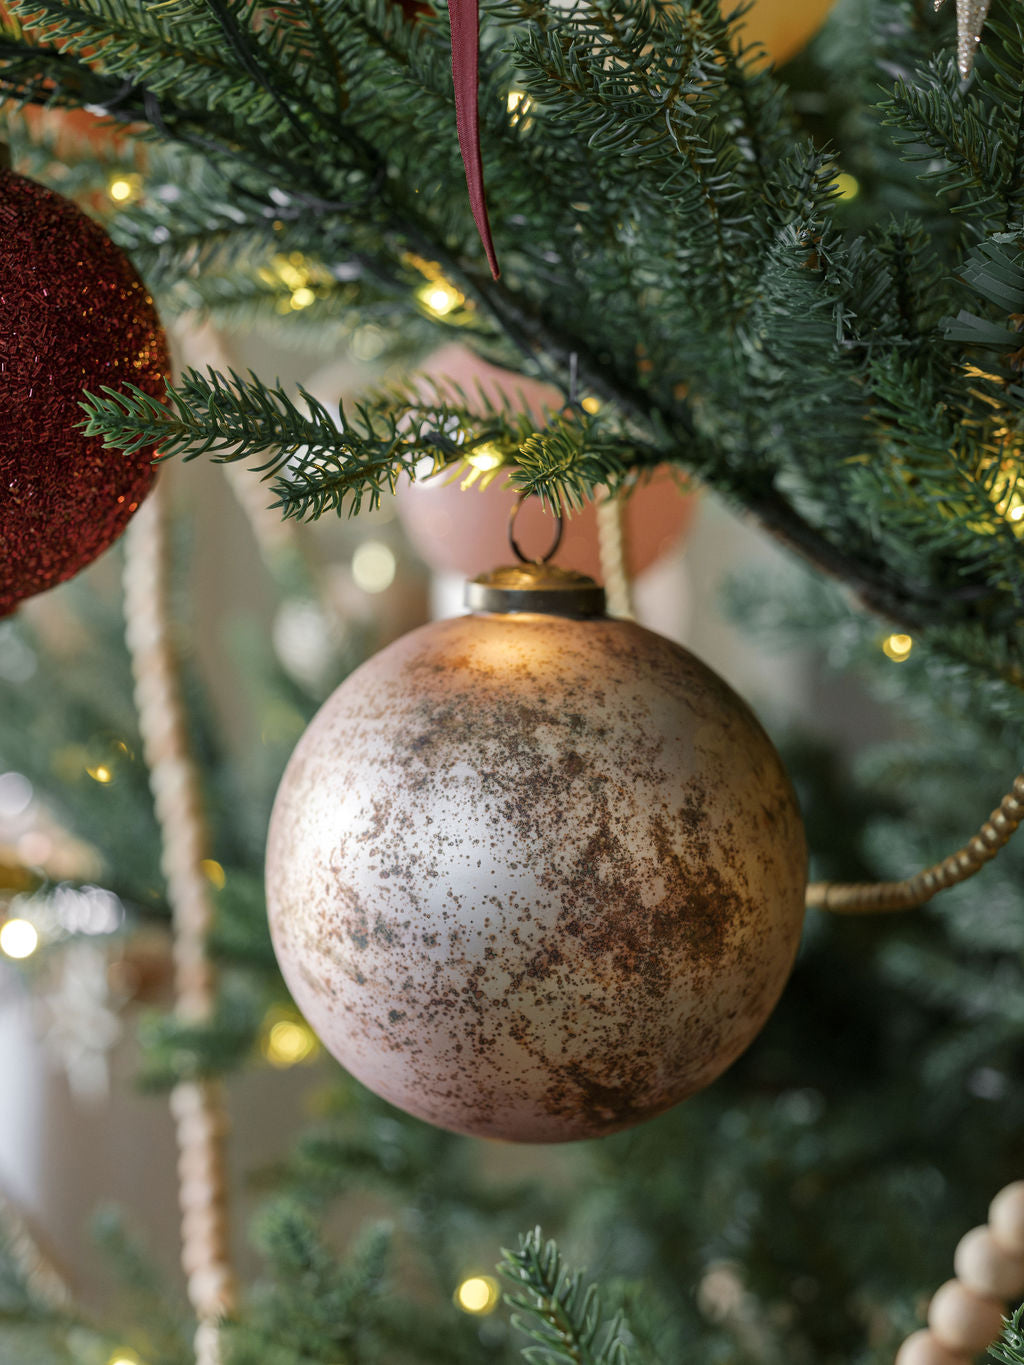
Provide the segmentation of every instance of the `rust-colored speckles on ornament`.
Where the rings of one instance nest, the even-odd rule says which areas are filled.
[[[770,1013],[792,964],[802,923],[806,849],[793,793],[771,744],[741,700],[688,653],[631,623],[496,613],[424,626],[368,662],[334,694],[302,738],[282,783],[271,827],[266,874],[272,931],[283,971],[309,1021],[343,1064],[379,1094],[428,1120],[459,1131],[526,1141],[558,1141],[609,1133],[662,1111],[712,1080],[747,1046]]]

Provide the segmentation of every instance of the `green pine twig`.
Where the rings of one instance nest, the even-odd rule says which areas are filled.
[[[1024,1365],[1024,1305],[1020,1305],[1013,1313],[1009,1320],[1005,1322],[1001,1341],[988,1349],[989,1357],[1003,1365]]]
[[[523,1348],[522,1357],[532,1365],[639,1365],[624,1341],[626,1326],[621,1312],[607,1320],[596,1285],[584,1287],[581,1274],[567,1269],[553,1240],[545,1243],[539,1227],[521,1237],[517,1251],[504,1250],[500,1272],[517,1286],[519,1292],[506,1296],[506,1301],[514,1311],[512,1322],[539,1344]]]
[[[273,483],[274,502],[287,517],[315,518],[327,510],[358,512],[364,503],[376,508],[385,491],[393,492],[401,473],[415,480],[425,458],[431,461],[431,473],[459,464],[481,444],[496,446],[506,461],[515,465],[512,482],[523,492],[539,495],[547,505],[582,506],[600,484],[618,485],[630,469],[658,465],[665,453],[620,433],[610,410],[603,416],[573,410],[551,415],[539,430],[520,410],[492,405],[480,394],[472,401],[457,389],[438,390],[426,399],[397,393],[334,414],[300,386],[302,409],[284,388],[230,371],[228,377],[211,369],[205,374],[188,369],[162,402],[134,386],[85,395],[83,432],[127,453],[154,446],[161,458],[210,456],[217,462],[256,461],[255,469]]]

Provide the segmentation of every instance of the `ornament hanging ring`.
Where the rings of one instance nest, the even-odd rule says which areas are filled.
[[[509,514],[508,537],[510,547],[520,562],[525,563],[547,564],[557,552],[561,542],[564,529],[564,515],[560,509],[556,515],[556,526],[554,540],[546,554],[532,559],[523,552],[515,536],[515,526],[518,515],[525,501],[531,494],[521,491]]]

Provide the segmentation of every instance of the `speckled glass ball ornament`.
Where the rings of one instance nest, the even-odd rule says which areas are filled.
[[[604,617],[600,589],[579,575],[532,565],[493,574],[470,585],[470,615],[427,625],[393,643],[350,676],[320,710],[296,748],[279,789],[268,835],[267,890],[271,929],[280,966],[297,1002],[324,1043],[352,1074],[397,1106],[442,1127],[469,1134],[534,1143],[602,1136],[652,1117],[710,1083],[747,1047],[772,1011],[790,970],[801,933],[806,872],[805,839],[796,800],[780,759],[752,713],[721,679],[681,647],[631,622]]]
[[[71,577],[113,543],[151,486],[154,475],[151,449],[126,456],[77,430],[83,416],[79,403],[83,389],[117,388],[128,381],[154,396],[162,394],[169,363],[166,344],[153,303],[127,258],[102,229],[62,195],[11,172],[0,169],[0,617],[10,613],[20,601]]]

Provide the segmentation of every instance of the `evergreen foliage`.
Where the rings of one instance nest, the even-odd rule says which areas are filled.
[[[89,95],[119,118],[141,118],[176,145],[173,195],[154,193],[113,224],[161,290],[201,308],[238,307],[262,293],[253,263],[286,246],[309,255],[324,286],[308,321],[343,306],[396,338],[410,325],[428,329],[416,291],[424,268],[442,271],[466,298],[459,329],[499,356],[567,387],[569,358],[576,355],[583,386],[609,408],[599,425],[557,418],[536,434],[505,423],[501,438],[520,464],[519,487],[571,503],[658,461],[676,461],[744,503],[774,532],[913,630],[954,626],[934,642],[997,677],[1020,668],[1014,624],[1022,589],[1013,466],[1021,428],[1013,358],[991,353],[1016,316],[985,292],[977,264],[1011,248],[1019,217],[1024,31],[1016,5],[996,3],[977,81],[962,89],[948,50],[928,56],[932,33],[917,9],[884,0],[871,7],[892,48],[881,55],[898,76],[890,96],[865,113],[871,142],[922,163],[931,199],[923,219],[905,218],[906,180],[874,184],[874,223],[855,233],[836,191],[836,154],[807,138],[781,84],[741,48],[715,2],[485,5],[481,110],[504,279],[487,279],[460,184],[443,11],[410,23],[386,0],[328,6],[182,3],[149,11],[136,28],[133,5],[19,1],[33,37],[0,44],[0,92],[73,104],[91,80],[121,81],[120,101]],[[132,392],[89,400],[89,429],[127,449],[158,437],[166,451],[253,460],[285,513],[305,517],[370,504],[422,455],[448,460],[488,432],[494,416],[471,403],[447,411],[440,442],[427,414],[398,399],[335,421],[258,377],[186,375],[165,409]],[[508,107],[508,89],[522,90],[530,103]]]
[[[1021,1365],[1024,1360],[1024,1334],[1022,1334],[1022,1317],[1024,1317],[1024,1306],[1017,1309],[1004,1329],[1002,1342],[989,1352],[990,1357],[1004,1365]]]
[[[845,595],[804,577],[743,587],[746,619],[782,647],[825,643],[833,664],[871,676],[901,717],[899,732],[848,768],[814,736],[792,735],[786,755],[804,798],[819,877],[897,877],[953,848],[1002,794],[1021,747],[1022,440],[1021,317],[1024,312],[1024,20],[1017,0],[994,0],[974,81],[956,79],[949,24],[914,0],[848,0],[811,54],[778,77],[741,50],[714,0],[484,0],[480,121],[503,279],[489,280],[462,189],[443,2],[411,23],[390,0],[183,0],[144,8],[131,0],[13,0],[0,29],[0,93],[15,102],[100,109],[143,132],[146,193],[109,221],[167,311],[266,323],[290,294],[279,260],[299,253],[315,300],[282,325],[336,337],[374,326],[386,356],[407,356],[452,336],[565,392],[566,405],[540,425],[475,395],[399,383],[339,411],[255,375],[186,372],[161,406],[133,389],[85,399],[87,428],[126,450],[158,441],[165,458],[248,462],[285,517],[374,509],[400,475],[458,477],[480,445],[497,446],[520,490],[578,506],[602,483],[629,484],[663,460],[695,472],[846,588]],[[267,1271],[231,1327],[229,1365],[510,1365],[511,1360],[724,1365],[887,1365],[919,1299],[949,1275],[950,1250],[1001,1182],[1019,1176],[1022,1038],[1021,852],[1011,846],[977,883],[900,925],[812,921],[791,987],[763,1038],[714,1089],[642,1129],[573,1151],[573,1170],[550,1155],[543,1180],[502,1185],[475,1168],[464,1141],[399,1116],[333,1071],[323,1116],[274,1175],[281,1190],[256,1228]],[[68,827],[107,851],[106,879],[136,924],[168,916],[117,623],[77,598],[90,642],[67,668],[24,623],[0,622],[0,765],[28,775]],[[143,1031],[142,1077],[153,1087],[251,1064],[265,1006],[284,999],[263,921],[259,841],[282,753],[269,747],[241,774],[193,677],[188,698],[219,858],[228,872],[214,941],[230,985],[209,1029],[153,1020]],[[22,1362],[105,1365],[113,1339],[36,1301],[0,1255],[0,1344]],[[450,1305],[470,1245],[482,1256],[537,1219],[606,1285],[599,1296],[535,1233],[505,1257],[516,1311],[534,1341],[524,1349],[497,1317],[477,1324]],[[150,1365],[187,1360],[187,1334],[117,1228],[109,1235],[138,1306],[137,1340]],[[16,164],[86,198],[122,153],[75,168],[13,134]],[[384,1200],[390,1223],[339,1251],[331,1211],[356,1189]],[[85,774],[81,735],[117,737],[126,747],[120,780],[100,790]],[[850,601],[914,630],[913,658],[877,675],[878,626]],[[263,659],[244,672],[286,705],[297,730],[317,704]],[[442,275],[462,300],[441,318],[423,302],[423,287]],[[1021,1363],[1019,1312],[995,1358]],[[284,594],[310,590],[301,564],[278,571]],[[839,170],[857,174],[859,198],[838,197]],[[399,1264],[412,1263],[416,1293],[406,1298]]]
[[[623,1324],[621,1316],[605,1321],[595,1285],[584,1288],[581,1274],[567,1270],[553,1241],[544,1241],[539,1227],[521,1238],[516,1251],[505,1251],[502,1269],[518,1290],[507,1298],[514,1311],[513,1323],[540,1344],[525,1348],[522,1357],[532,1365],[630,1365],[633,1360],[622,1338]]]

